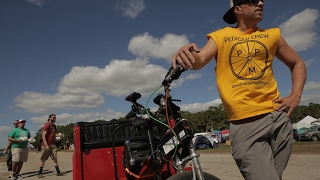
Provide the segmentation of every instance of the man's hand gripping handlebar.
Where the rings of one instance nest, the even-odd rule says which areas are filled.
[[[178,63],[176,66],[176,68],[175,70],[172,66],[169,70],[165,77],[165,78],[162,83],[163,86],[167,86],[171,84],[173,80],[174,80],[178,79],[182,72],[185,71],[182,66],[181,67]]]

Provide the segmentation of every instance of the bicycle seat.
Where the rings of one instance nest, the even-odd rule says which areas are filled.
[[[128,95],[125,99],[125,100],[130,102],[134,102],[140,98],[141,98],[141,94],[136,92],[131,93],[129,96]]]

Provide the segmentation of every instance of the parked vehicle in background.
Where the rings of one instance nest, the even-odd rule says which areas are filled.
[[[293,129],[293,135],[294,141],[300,141],[299,135],[297,130],[295,129]]]
[[[307,140],[318,141],[320,138],[320,125],[318,126],[314,126],[309,128],[309,130],[304,133],[300,135],[300,139],[303,140]]]

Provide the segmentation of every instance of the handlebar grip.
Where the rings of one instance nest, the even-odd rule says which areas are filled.
[[[175,69],[172,67],[171,67],[166,75],[164,81],[163,79],[162,85],[166,86],[166,85],[170,84],[173,80],[178,79],[181,74],[181,73],[185,71],[179,64],[176,65],[179,66]]]

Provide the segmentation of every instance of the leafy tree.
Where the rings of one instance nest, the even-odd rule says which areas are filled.
[[[105,122],[107,121],[103,119],[99,119],[95,121],[93,122]]]

